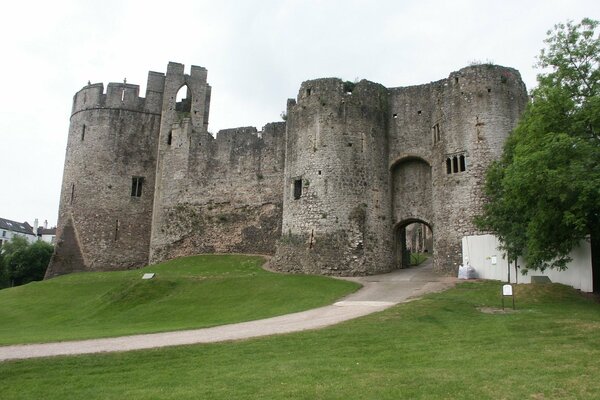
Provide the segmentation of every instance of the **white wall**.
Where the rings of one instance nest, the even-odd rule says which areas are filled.
[[[496,280],[507,281],[508,275],[508,264],[503,252],[498,250],[499,240],[493,235],[476,235],[462,237],[463,265],[467,262],[476,270],[478,278]],[[523,275],[519,272],[515,273],[514,262],[511,266],[510,275],[510,283],[531,283],[531,276],[548,276],[551,281],[568,285],[585,292],[593,292],[593,287],[591,253],[590,242],[583,241],[578,248],[574,249],[570,254],[572,261],[567,265],[568,269],[564,271],[549,269],[543,272],[530,270],[528,275]],[[525,263],[520,259],[518,264],[525,268]],[[495,265],[493,262],[495,256]]]

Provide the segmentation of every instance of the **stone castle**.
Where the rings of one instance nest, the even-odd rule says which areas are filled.
[[[432,230],[434,265],[439,272],[454,273],[462,261],[461,237],[479,233],[472,221],[485,200],[482,192],[486,167],[501,154],[503,144],[527,104],[527,92],[517,70],[493,65],[470,66],[450,74],[448,78],[424,85],[390,88],[364,80],[354,83],[331,78],[302,82],[297,98],[287,100],[286,121],[266,124],[260,132],[252,126],[222,130],[214,137],[207,131],[211,93],[205,68],[193,66],[187,75],[182,64],[169,63],[166,73],[149,72],[145,97],[140,97],[138,85],[119,83],[89,84],[74,95],[62,185],[56,247],[46,277],[80,271],[131,269],[181,256],[203,253],[251,253],[272,255],[270,267],[279,271],[340,275],[360,275],[386,272],[403,266],[406,226],[419,221]],[[187,91],[187,97],[178,101],[179,90]]]

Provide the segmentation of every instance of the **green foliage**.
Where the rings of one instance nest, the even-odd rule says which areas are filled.
[[[343,81],[343,89],[345,93],[352,93],[357,83],[349,81],[345,81],[344,83]]]
[[[495,231],[511,261],[522,255],[529,269],[565,268],[571,249],[591,234],[593,245],[599,236],[600,202],[600,64],[600,37],[596,31],[599,22],[585,19],[579,24],[568,23],[556,25],[548,34],[547,45],[538,58],[538,66],[548,71],[537,76],[539,86],[532,91],[533,100],[528,106],[520,122],[506,143],[502,158],[491,165],[487,173],[485,190],[490,202],[485,206],[484,214],[475,219],[480,228]]]
[[[111,272],[92,272],[71,274],[0,291],[0,344],[28,343],[116,336],[206,327],[258,319],[310,309],[328,304],[358,288],[358,284],[320,276],[275,274],[261,269],[264,257],[233,255],[205,255],[177,259],[138,270]],[[156,273],[155,278],[148,280],[140,279],[145,272]]]
[[[24,237],[16,236],[2,246],[0,257],[0,287],[17,286],[25,284],[34,281],[38,281],[43,279],[53,251],[53,246],[43,241],[38,241],[30,245]]]
[[[15,361],[0,363],[0,375],[3,379],[1,397],[8,399],[111,399],[116,398],[139,399],[463,399],[597,399],[600,388],[600,316],[598,303],[585,299],[574,290],[562,285],[515,285],[517,311],[504,314],[487,314],[478,310],[484,307],[500,309],[501,282],[468,282],[447,291],[426,296],[422,299],[402,304],[382,312],[324,329],[239,341],[119,353]]]
[[[426,253],[415,253],[411,252],[410,255],[410,266],[417,266],[419,265],[428,259],[428,254]]]

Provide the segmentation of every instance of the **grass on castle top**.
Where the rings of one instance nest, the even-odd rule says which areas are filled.
[[[205,327],[264,318],[308,309],[328,304],[358,288],[355,283],[319,276],[277,274],[261,269],[264,258],[256,256],[228,255],[204,255],[177,259],[136,270],[113,272],[90,272],[73,274],[0,291],[0,345],[105,337]],[[151,280],[141,280],[142,274],[152,272],[157,275]]]
[[[515,289],[517,312],[498,314],[480,312],[482,307],[501,308],[501,282],[467,282],[445,292],[429,295],[420,300],[399,305],[385,311],[325,329],[235,342],[177,347],[122,353],[16,361],[0,363],[0,374],[3,383],[0,397],[26,399],[84,398],[89,400],[114,398],[145,399],[478,399],[598,399],[600,387],[600,304],[582,297],[577,291],[562,285],[520,285]]]

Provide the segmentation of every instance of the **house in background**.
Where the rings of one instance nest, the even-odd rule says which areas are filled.
[[[33,231],[37,236],[37,240],[41,240],[53,245],[55,244],[56,231],[56,227],[48,228],[48,222],[49,221],[45,220],[43,226],[38,226],[38,219],[36,218],[34,222]]]
[[[20,236],[26,238],[31,244],[37,240],[37,236],[38,235],[34,234],[33,227],[26,222],[18,222],[2,218],[0,218],[0,246],[12,239],[15,236]]]

